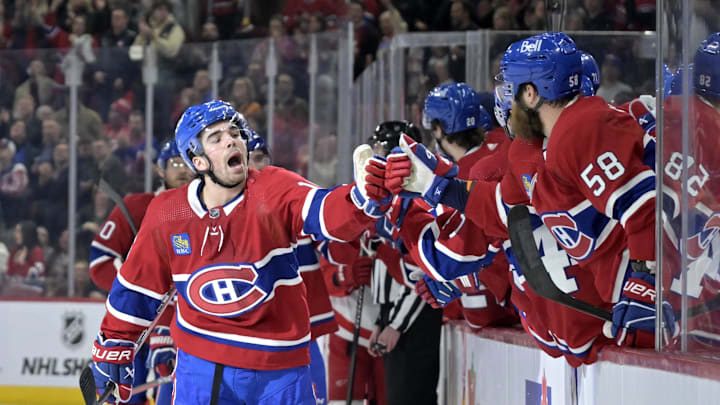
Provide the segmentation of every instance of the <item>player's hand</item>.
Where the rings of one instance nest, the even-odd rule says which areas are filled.
[[[176,350],[173,339],[170,335],[170,328],[166,326],[157,326],[148,337],[150,352],[148,359],[148,366],[154,370],[158,377],[164,377],[172,374],[174,370],[176,355]]]
[[[420,196],[433,207],[438,204],[450,179],[455,177],[458,172],[458,167],[446,159],[433,154],[422,145],[406,135],[402,135],[399,143],[402,153],[398,153],[396,148],[388,157],[385,187],[393,193],[408,196],[403,191],[412,193],[416,196]]]
[[[373,357],[377,357],[382,356],[383,353],[377,350],[379,347],[377,343],[377,339],[379,338],[381,331],[382,333],[382,327],[376,326],[371,335],[369,339],[368,353]]]
[[[373,156],[372,148],[368,145],[364,144],[357,147],[353,154],[353,160],[355,184],[352,188],[351,193],[351,198],[354,204],[367,215],[373,218],[380,218],[389,207],[391,199],[391,194],[384,189],[385,164],[381,157]]]
[[[352,290],[363,285],[370,285],[371,274],[373,263],[373,258],[366,256],[359,256],[352,265],[347,265],[339,266],[337,273],[337,279],[339,286]]]
[[[615,339],[618,346],[654,347],[655,321],[656,315],[655,300],[656,296],[655,285],[655,276],[646,272],[632,272],[630,276],[624,285],[620,300],[614,305],[612,313],[612,323],[606,322],[604,329],[604,333],[607,337]],[[663,314],[665,327],[663,331],[663,337],[666,343],[675,337],[679,329],[671,306],[668,301],[663,300]]]
[[[131,397],[134,373],[134,369],[133,360],[135,356],[136,345],[132,341],[116,339],[105,339],[102,333],[99,333],[93,345],[92,351],[93,363],[92,369],[95,378],[96,388],[99,396],[104,391],[107,383],[111,381],[117,385],[113,395],[108,397],[108,402],[112,403],[116,402],[116,395],[120,402],[128,402]]]
[[[415,285],[415,291],[420,296],[434,308],[441,308],[463,295],[459,288],[455,285],[453,281],[444,282],[435,280],[427,276],[422,279],[417,281]]]
[[[656,122],[655,118],[656,102],[655,97],[650,95],[642,95],[630,103],[629,108],[629,112],[642,127],[645,131],[651,135],[655,135],[655,130]]]
[[[380,334],[377,340],[377,343],[385,346],[383,355],[388,353],[392,351],[396,347],[400,337],[401,333],[392,327],[386,326]]]

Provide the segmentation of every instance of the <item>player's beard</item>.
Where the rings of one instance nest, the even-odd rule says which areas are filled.
[[[521,139],[530,140],[544,137],[543,132],[543,126],[537,111],[521,108],[517,101],[512,101],[512,108],[508,124],[510,126],[513,135]]]

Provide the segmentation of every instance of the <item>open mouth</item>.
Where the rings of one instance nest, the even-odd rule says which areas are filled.
[[[228,160],[227,161],[228,166],[232,169],[240,168],[243,166],[243,162],[241,154],[238,152],[231,154]]]

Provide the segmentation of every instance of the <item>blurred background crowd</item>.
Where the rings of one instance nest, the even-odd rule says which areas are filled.
[[[91,284],[87,273],[90,241],[115,204],[96,185],[102,177],[121,195],[143,191],[144,153],[155,154],[159,144],[172,136],[175,123],[186,107],[211,98],[210,44],[218,44],[221,68],[218,95],[235,106],[262,136],[272,124],[276,148],[273,152],[273,163],[312,177],[307,148],[309,35],[325,32],[318,46],[330,49],[348,20],[354,24],[354,74],[357,78],[397,34],[416,31],[543,30],[547,21],[544,0],[260,0],[1,0],[0,5],[0,294],[15,294],[11,280],[13,275],[23,275],[23,292],[48,296],[67,296],[69,122],[67,72],[70,55],[84,63],[78,111],[77,253],[75,263],[75,295],[101,297],[103,293]],[[655,0],[568,0],[564,26],[569,31],[655,30]],[[654,93],[654,77],[625,73],[628,66],[638,64],[639,54],[655,52],[617,40],[608,48],[607,41],[592,42],[591,37],[578,45],[595,56],[601,67],[603,84],[598,95],[618,105],[642,93]],[[428,90],[438,85],[465,80],[465,49],[457,46],[410,50],[407,59],[408,114],[419,125],[422,102]],[[317,143],[329,155],[316,154],[315,171],[322,172],[322,162],[331,160],[336,140],[334,126],[337,83],[332,73],[338,60],[320,55],[317,89],[328,111],[317,111],[316,122],[332,127]],[[157,52],[158,80],[155,96],[152,145],[145,145],[145,88],[142,75],[143,53],[136,46],[153,46]],[[720,29],[717,0],[696,1],[693,25],[699,38]],[[279,58],[273,106],[269,105],[266,60],[271,37]],[[493,73],[507,44],[516,38],[500,38],[489,46]],[[266,122],[269,107],[274,110],[272,123]],[[645,58],[651,71],[655,61]]]

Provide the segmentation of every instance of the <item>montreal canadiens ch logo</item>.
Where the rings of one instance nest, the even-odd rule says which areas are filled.
[[[576,222],[567,213],[559,213],[555,214],[542,215],[542,221],[551,231],[556,240],[561,244],[564,249],[569,255],[578,260],[584,260],[589,256],[594,248],[594,240],[579,230]]]
[[[205,313],[221,317],[234,317],[251,310],[264,301],[268,294],[255,285],[258,276],[257,271],[249,265],[229,265],[214,266],[197,271],[189,278],[187,286],[187,294],[190,304],[198,310]]]
[[[713,239],[717,236],[720,231],[720,214],[715,213],[706,222],[702,230],[698,233],[689,238],[687,244],[688,254],[690,258],[695,259],[699,258],[708,248]]]

